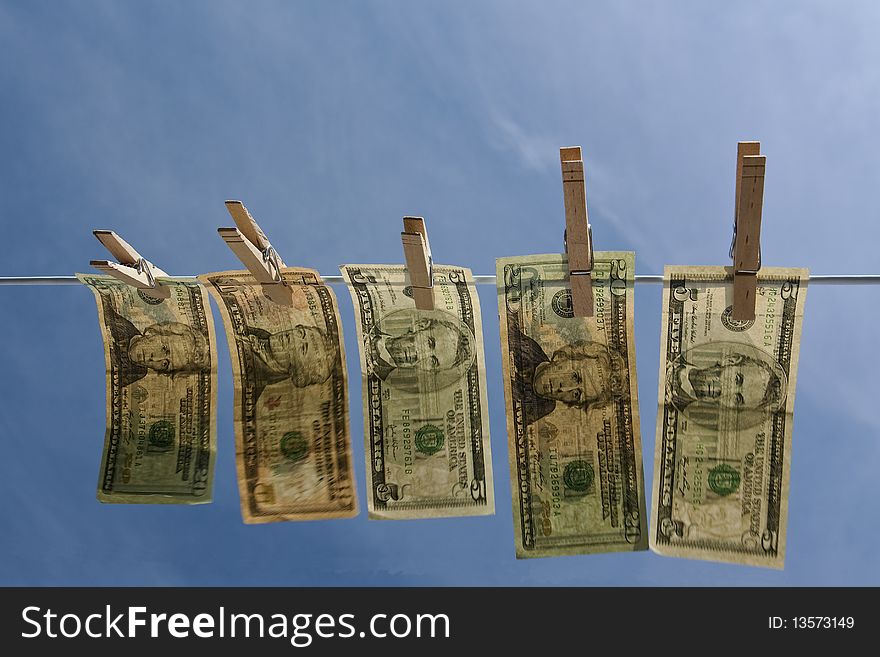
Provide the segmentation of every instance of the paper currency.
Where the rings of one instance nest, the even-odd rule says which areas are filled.
[[[518,558],[648,549],[639,421],[633,321],[634,253],[596,251],[593,271],[594,317],[573,317],[566,256],[557,253],[497,259],[497,282],[516,552]]]
[[[217,362],[213,320],[205,290],[194,280],[159,279],[161,283],[171,289],[170,299],[156,299],[110,276],[77,274],[79,280],[92,289],[96,299],[105,353],[107,397],[107,425],[98,486],[97,497],[101,502],[195,504],[211,502],[216,439],[215,412]]]
[[[353,517],[358,513],[351,458],[345,354],[335,294],[313,269],[285,268],[282,273],[292,292],[292,303],[288,306],[272,302],[248,271],[227,271],[199,276],[217,302],[222,315],[231,356],[233,373],[236,458],[242,515],[246,523]]]
[[[435,311],[416,311],[403,266],[379,265],[343,265],[341,270],[350,287],[357,321],[363,384],[369,518],[395,519],[494,514],[494,497],[489,436],[483,341],[479,302],[470,270],[457,267],[433,265]]]
[[[782,568],[784,564],[792,424],[798,355],[808,273],[805,269],[763,268],[758,276],[755,321],[732,320],[732,275],[727,267],[667,267],[665,271],[659,400],[650,540],[652,550],[664,555]]]

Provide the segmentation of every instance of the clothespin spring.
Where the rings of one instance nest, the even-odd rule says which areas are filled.
[[[736,219],[734,219],[733,226],[732,238],[729,250],[729,256],[732,260],[734,258],[737,235],[737,224]],[[761,257],[761,248],[759,244],[757,266],[753,269],[739,269],[734,273],[757,274],[761,267],[762,262]]]
[[[140,257],[133,265],[139,274],[143,274],[146,278],[150,287],[155,288],[157,284],[151,267],[144,257]]]
[[[570,275],[587,275],[591,274],[594,264],[594,260],[592,232],[592,226],[588,224],[587,229],[588,239],[590,247],[589,250],[589,258],[588,269],[568,271]],[[564,243],[564,251],[568,253],[567,229],[564,229],[563,241]]]
[[[283,278],[281,270],[280,259],[274,247],[270,243],[262,252],[263,262],[269,266],[272,272],[272,280],[283,285],[287,285],[287,282]]]

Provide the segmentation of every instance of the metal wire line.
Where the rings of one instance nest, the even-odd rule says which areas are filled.
[[[880,285],[880,274],[833,274],[829,275],[810,275],[809,280],[811,285]],[[80,285],[78,279],[74,276],[0,276],[0,285]],[[635,275],[635,282],[639,284],[663,284],[663,275]],[[479,285],[496,285],[496,275],[474,275],[474,282]],[[333,284],[344,284],[342,275],[322,275],[323,281]],[[196,278],[192,276],[173,277],[176,278]]]

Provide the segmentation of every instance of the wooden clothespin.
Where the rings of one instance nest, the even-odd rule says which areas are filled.
[[[433,262],[425,222],[422,217],[407,217],[403,218],[404,231],[400,233],[402,242],[406,265],[409,275],[416,308],[420,310],[434,310],[433,279]]]
[[[593,266],[593,256],[592,235],[587,212],[584,171],[581,147],[566,147],[560,149],[566,223],[565,236],[565,248],[568,258],[569,277],[572,294],[572,307],[575,317],[592,317],[594,305],[591,274]]]
[[[93,233],[96,237],[119,263],[105,260],[90,260],[90,265],[98,270],[115,277],[125,283],[141,290],[147,295],[154,298],[163,299],[170,297],[170,289],[157,282],[155,278],[167,276],[166,273],[141,256],[134,248],[114,232],[109,230],[94,230]]]
[[[261,229],[241,201],[228,199],[225,204],[237,227],[222,227],[217,229],[220,236],[260,284],[267,296],[275,302],[284,305],[290,305],[292,300],[291,290],[283,278],[281,270],[285,265]]]
[[[760,237],[766,157],[760,154],[760,142],[739,142],[737,152],[735,213],[733,236],[729,255],[733,260],[734,277],[732,319],[739,320],[754,320],[757,285],[757,274],[761,267],[761,256]]]

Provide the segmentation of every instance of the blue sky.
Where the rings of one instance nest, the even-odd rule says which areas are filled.
[[[72,274],[105,255],[90,230],[112,227],[170,274],[191,274],[237,267],[215,229],[230,222],[222,201],[242,198],[287,262],[334,274],[342,262],[401,262],[401,216],[425,215],[436,260],[491,274],[497,256],[559,251],[564,225],[558,147],[583,145],[595,248],[636,251],[638,273],[660,273],[664,264],[726,264],[731,225],[736,141],[759,138],[768,157],[762,241],[765,265],[807,266],[815,273],[880,273],[876,192],[880,185],[880,40],[880,6],[871,2],[550,2],[0,2],[0,190],[3,200],[0,275]],[[104,361],[92,294],[82,287],[1,287],[0,292],[0,528],[0,585],[391,585],[880,584],[877,475],[880,458],[876,336],[880,288],[812,287],[806,306],[794,427],[787,561],[783,572],[658,557],[648,552],[520,561],[514,559],[496,302],[493,287],[481,288],[497,510],[491,518],[388,522],[355,520],[246,526],[241,523],[234,469],[230,369],[222,334],[215,502],[201,507],[100,505],[94,497],[104,429]],[[636,295],[637,350],[646,477],[651,481],[657,390],[660,288],[643,285]],[[365,509],[360,379],[351,303],[338,287],[350,372],[351,420],[359,494]]]

